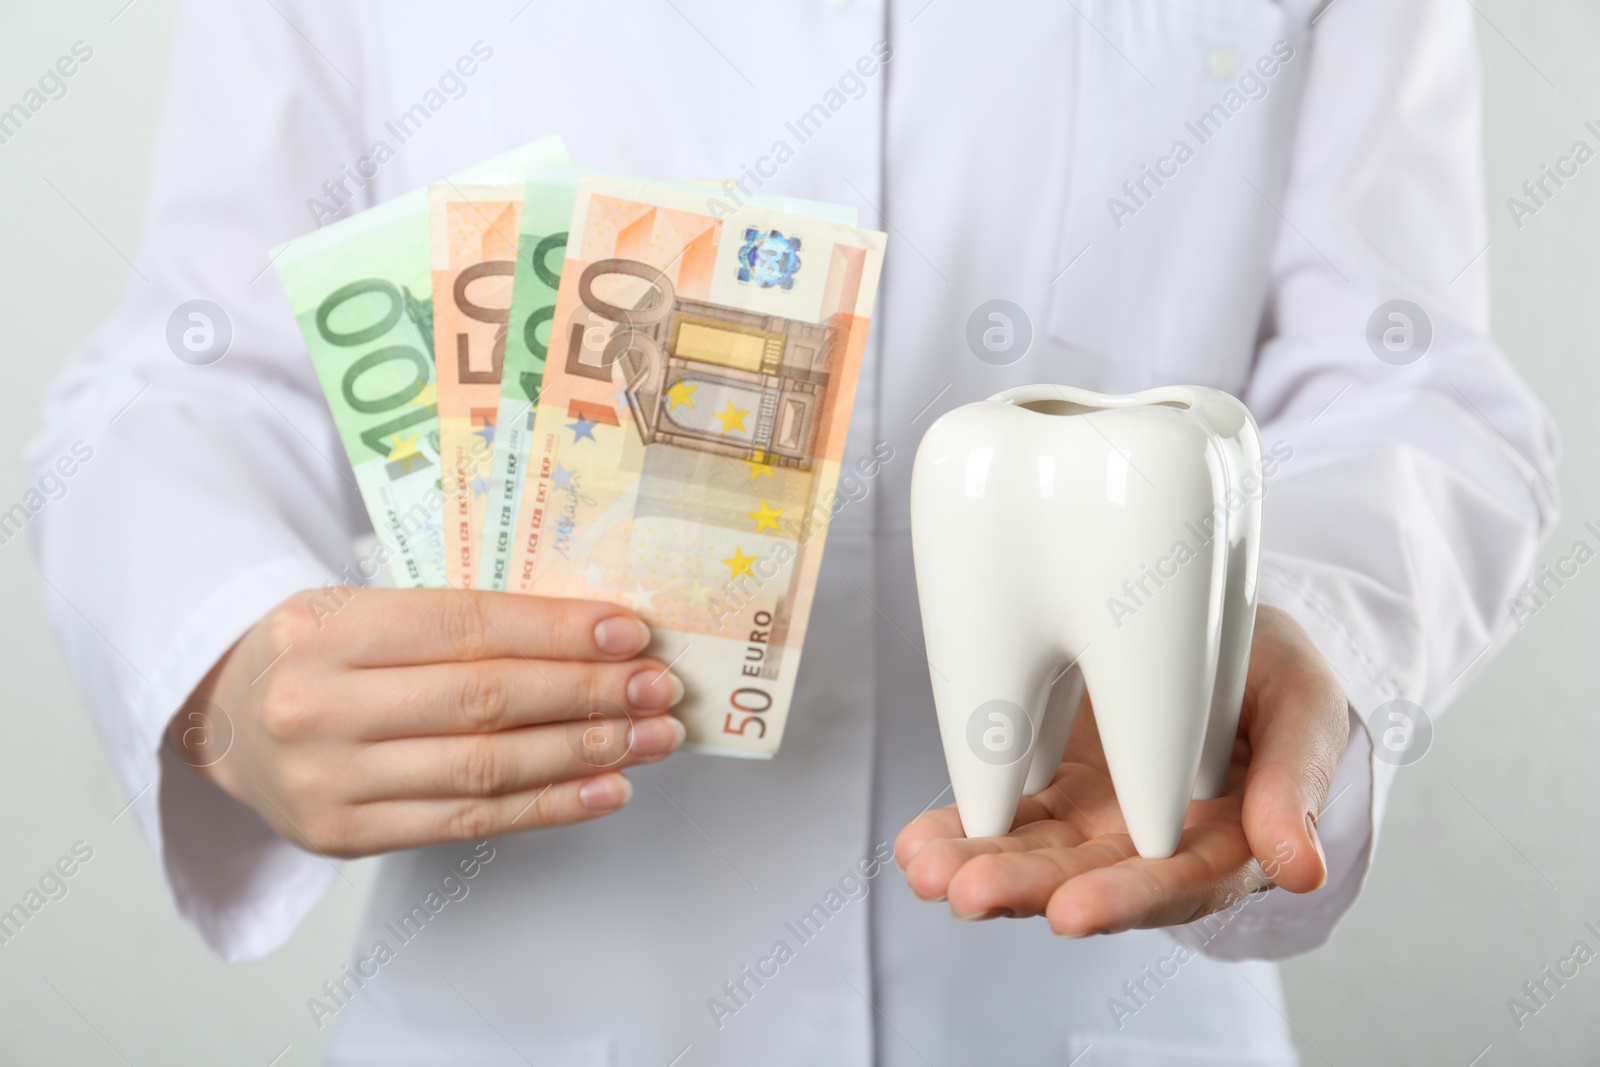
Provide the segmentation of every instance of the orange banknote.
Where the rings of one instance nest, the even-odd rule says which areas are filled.
[[[578,182],[508,572],[509,591],[613,600],[636,609],[656,634],[650,653],[672,664],[688,690],[677,710],[693,745],[727,754],[762,757],[774,754],[783,733],[832,508],[885,247],[886,235],[842,222],[840,208],[797,201],[732,201],[721,189],[699,190],[629,179],[586,176]]]
[[[519,236],[523,184],[510,185],[434,185],[428,190],[440,461],[446,576],[449,585],[459,588],[475,587],[490,486],[489,482]]]

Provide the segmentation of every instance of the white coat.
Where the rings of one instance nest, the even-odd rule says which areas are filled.
[[[1275,959],[1323,943],[1365,879],[1390,775],[1361,724],[1385,701],[1405,697],[1437,716],[1513,629],[1506,605],[1554,520],[1556,433],[1489,337],[1477,63],[1470,5],[1450,0],[1078,0],[1074,3],[810,0],[355,5],[276,0],[271,4],[195,4],[180,20],[138,268],[122,310],[74,359],[52,392],[29,462],[42,467],[83,439],[93,454],[32,523],[56,632],[110,757],[185,916],[226,959],[256,959],[282,944],[337,876],[333,864],[275,839],[261,819],[191,773],[162,744],[163,729],[192,687],[250,623],[294,590],[335,580],[368,527],[267,250],[313,228],[554,130],[582,166],[674,178],[747,177],[751,188],[853,204],[891,243],[847,459],[893,450],[834,522],[787,738],[771,763],[682,754],[634,772],[635,800],[601,822],[493,841],[462,898],[431,908],[428,895],[472,844],[390,856],[350,959],[371,978],[301,993],[333,1009],[332,1064],[903,1065],[1294,1064]],[[1303,622],[1347,686],[1353,732],[1321,829],[1332,879],[1310,896],[1267,892],[1178,942],[1164,930],[1065,941],[1038,920],[965,924],[911,895],[884,847],[920,809],[949,801],[921,642],[907,531],[908,480],[919,435],[942,410],[1035,380],[1116,392],[1191,381],[1239,394],[1284,458],[1268,480],[1261,596]],[[195,297],[215,301],[232,320],[231,350],[210,367],[180,363],[165,340],[172,309]],[[1024,308],[1032,338],[1025,356],[1003,367],[976,359],[965,338],[973,309],[997,297]],[[1417,303],[1431,328],[1426,356],[1402,366],[1378,358],[1366,334],[1375,309],[1394,298]],[[421,904],[429,922],[409,940],[394,923]],[[393,958],[363,963],[382,939]]]

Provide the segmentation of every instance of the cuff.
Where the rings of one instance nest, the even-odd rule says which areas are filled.
[[[1223,960],[1279,959],[1312,950],[1324,944],[1361,891],[1369,869],[1376,834],[1373,817],[1373,756],[1368,733],[1353,707],[1349,711],[1349,742],[1317,826],[1327,861],[1328,881],[1320,890],[1298,895],[1277,888],[1243,897],[1231,907],[1174,930],[1174,936],[1208,956]]]
[[[228,963],[250,962],[265,957],[288,941],[308,913],[326,894],[340,873],[340,861],[308,853],[284,840],[256,813],[186,766],[169,744],[160,747],[159,805],[162,867],[176,909],[199,933],[208,947]]]
[[[1364,721],[1381,704],[1398,696],[1398,688],[1327,604],[1305,582],[1285,568],[1262,561],[1260,599],[1283,609],[1299,621],[1344,684],[1348,703],[1349,738],[1318,824],[1318,835],[1328,862],[1328,882],[1321,889],[1301,895],[1278,889],[1249,895],[1224,910],[1172,931],[1176,937],[1210,957],[1229,960],[1286,958],[1324,945],[1363,887],[1371,864],[1394,767],[1375,758],[1373,742]]]
[[[164,740],[168,724],[206,673],[251,626],[293,591],[321,586],[335,575],[310,557],[286,557],[250,569],[217,591],[193,614],[172,641],[134,706],[135,720],[142,735],[137,769],[124,765],[124,783],[134,795],[133,812],[160,863],[175,909],[198,930],[206,945],[229,963],[260,959],[286,942],[312,907],[324,896],[339,872],[338,862],[307,853],[279,838],[260,816],[187,767]],[[140,778],[147,784],[141,789],[130,780]]]

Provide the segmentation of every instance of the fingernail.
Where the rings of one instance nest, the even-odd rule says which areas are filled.
[[[1002,908],[993,908],[978,913],[962,915],[956,912],[956,918],[968,921],[985,921],[999,917],[1010,917],[1014,914],[1010,910]]]
[[[1312,812],[1306,812],[1306,825],[1308,836],[1318,855],[1321,866],[1321,878],[1315,889],[1321,889],[1328,881],[1328,868],[1326,856],[1316,828],[1316,815]]]
[[[637,721],[631,727],[629,737],[629,751],[641,756],[657,756],[672,752],[682,743],[686,735],[685,725],[673,715],[661,715]]]
[[[651,636],[649,629],[642,621],[626,616],[614,616],[603,620],[595,626],[594,636],[597,647],[603,652],[614,655],[630,655],[640,651],[649,643]]]
[[[602,812],[615,810],[625,805],[632,796],[633,790],[631,782],[621,775],[610,774],[590,779],[581,786],[578,795],[580,803],[588,810]]]
[[[681,680],[674,674],[668,671],[644,670],[632,675],[627,684],[627,697],[633,707],[643,710],[661,710],[675,706],[684,696],[685,688]]]

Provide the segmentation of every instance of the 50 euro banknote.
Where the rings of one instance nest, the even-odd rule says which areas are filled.
[[[514,273],[512,301],[503,346],[503,369],[493,435],[493,452],[476,574],[479,589],[507,590],[514,559],[520,577],[515,587],[525,591],[531,582],[531,554],[526,550],[530,529],[529,521],[518,522],[534,435],[536,407],[542,386],[568,238],[568,228],[579,181],[588,172],[561,164],[535,163],[529,172],[520,210],[521,229]],[[758,193],[753,201],[794,213],[832,219],[848,226],[855,223],[855,210],[837,205]],[[700,197],[710,189],[722,194],[724,183],[706,181],[685,183],[651,183],[657,188],[678,188]]]
[[[282,245],[270,254],[323,389],[362,498],[396,585],[404,587],[441,587],[447,578],[442,508],[427,189],[418,189]],[[458,184],[521,182],[533,161],[566,159],[561,138],[549,137],[485,161],[450,179]]]
[[[587,175],[578,182],[551,324],[507,585],[513,592],[608,599],[635,608],[656,634],[650,653],[669,663],[687,686],[677,710],[693,746],[723,754],[769,758],[779,746],[790,705],[834,497],[885,248],[885,235],[842,222],[837,207],[805,212],[799,202],[731,204],[713,191]]]
[[[477,587],[484,520],[490,497],[490,476],[511,307],[524,184],[483,185],[448,182],[430,186],[429,193],[441,485],[444,501],[444,536],[447,582],[457,588]]]

